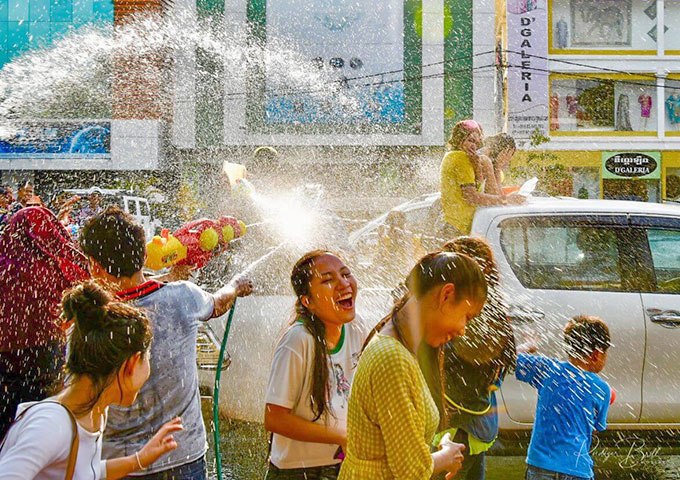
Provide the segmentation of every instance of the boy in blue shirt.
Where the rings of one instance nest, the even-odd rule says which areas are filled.
[[[538,390],[538,400],[533,432],[528,452],[526,480],[577,480],[594,478],[593,461],[589,453],[591,447],[592,435],[595,430],[602,431],[606,430],[606,418],[611,396],[611,390],[607,383],[596,375],[604,368],[610,343],[609,329],[600,318],[588,316],[577,316],[568,322],[564,331],[564,338],[567,349],[568,362],[537,355],[519,354],[517,359],[516,378],[531,385]]]

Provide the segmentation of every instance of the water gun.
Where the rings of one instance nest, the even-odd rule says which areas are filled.
[[[147,245],[147,257],[144,265],[151,270],[158,270],[175,265],[189,265],[201,269],[211,258],[227,248],[230,241],[243,236],[246,232],[246,225],[242,222],[233,217],[223,216],[216,221],[208,219],[201,219],[192,221],[184,225],[171,234],[169,230],[163,229],[160,236],[155,236]]]

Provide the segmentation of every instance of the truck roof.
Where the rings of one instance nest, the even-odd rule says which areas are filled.
[[[500,215],[527,214],[572,213],[595,214],[634,214],[672,216],[680,217],[680,204],[662,203],[653,203],[633,201],[590,199],[577,199],[569,197],[529,197],[525,205],[513,206],[498,206],[482,208],[478,208],[475,214],[472,231],[476,231],[475,224],[486,225],[494,218]]]

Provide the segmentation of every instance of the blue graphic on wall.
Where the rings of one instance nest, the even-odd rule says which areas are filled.
[[[342,93],[350,100],[346,102],[338,102],[336,97],[328,97],[320,99],[319,97],[299,95],[270,95],[267,100],[266,107],[266,119],[267,123],[292,124],[327,123],[400,123],[404,121],[405,115],[405,95],[403,83],[374,89],[370,88],[353,89]]]
[[[47,124],[23,124],[12,138],[0,138],[0,159],[39,158],[53,159],[66,158],[110,158],[110,137],[111,127],[110,122],[56,122]]]

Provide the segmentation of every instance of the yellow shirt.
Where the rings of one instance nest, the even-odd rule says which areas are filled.
[[[416,358],[395,338],[377,334],[363,353],[354,376],[348,408],[348,436],[346,457],[341,468],[339,480],[385,480],[389,479],[412,480],[429,479],[434,471],[429,446],[439,424],[439,414],[419,367]]]
[[[444,217],[444,221],[457,229],[463,234],[469,234],[476,207],[466,202],[463,196],[462,186],[475,186],[475,174],[473,165],[465,152],[459,151],[450,151],[444,157],[441,164],[441,201]]]

